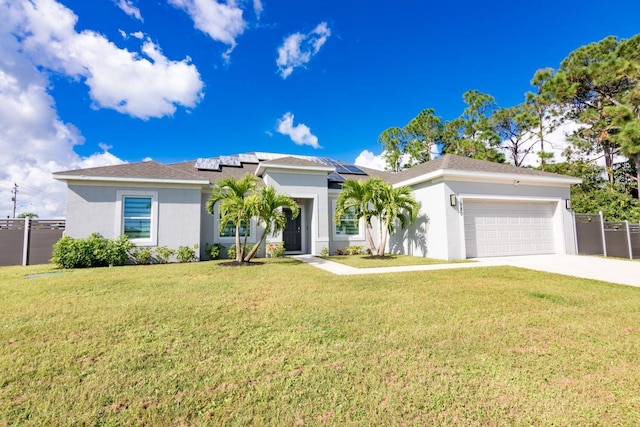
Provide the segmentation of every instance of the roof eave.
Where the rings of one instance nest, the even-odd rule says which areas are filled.
[[[57,180],[62,181],[78,181],[101,182],[136,183],[172,184],[189,185],[210,185],[210,181],[208,180],[185,179],[157,178],[131,177],[121,177],[101,176],[81,175],[53,174],[52,177]]]
[[[394,184],[395,187],[404,186],[410,186],[439,178],[463,181],[474,181],[495,182],[539,184],[554,185],[569,185],[583,183],[580,178],[564,176],[545,176],[509,173],[482,172],[472,171],[446,170],[441,169],[435,171],[399,182]]]
[[[336,168],[328,166],[311,166],[291,165],[272,163],[265,165],[261,163],[256,167],[255,175],[259,176],[261,177],[267,169],[276,169],[293,170],[307,172],[334,172]]]

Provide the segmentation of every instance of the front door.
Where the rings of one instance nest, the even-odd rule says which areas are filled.
[[[284,247],[286,251],[297,252],[301,252],[301,215],[299,215],[294,219],[292,216],[292,210],[284,208],[284,211],[287,221],[285,228],[283,232],[283,237]]]

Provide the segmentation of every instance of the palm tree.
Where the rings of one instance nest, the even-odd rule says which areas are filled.
[[[348,180],[342,184],[342,190],[336,201],[336,209],[334,217],[335,223],[339,223],[341,219],[348,210],[353,210],[356,220],[364,219],[365,229],[365,236],[372,252],[376,252],[376,247],[371,234],[371,219],[378,215],[376,203],[378,192],[387,184],[383,180],[377,177],[372,177],[366,181]]]
[[[261,245],[268,234],[283,231],[287,222],[286,214],[284,213],[283,208],[287,208],[291,210],[293,219],[299,215],[299,209],[295,200],[285,194],[277,193],[276,189],[272,185],[261,189],[259,193],[258,202],[258,217],[259,221],[266,224],[258,242],[245,257],[244,261],[250,261]]]
[[[239,179],[231,178],[226,178],[222,180],[213,187],[213,191],[206,203],[206,209],[208,213],[213,214],[216,203],[220,202],[220,229],[223,230],[230,221],[235,225],[236,232],[235,234],[236,244],[236,262],[242,263],[243,259],[250,227],[249,226],[252,217],[258,216],[259,197],[255,193],[257,185],[257,178],[253,175],[248,174]],[[246,224],[243,243],[241,244],[240,236],[240,231],[243,222]]]
[[[389,184],[385,184],[379,193],[376,203],[379,207],[378,213],[380,222],[381,230],[380,243],[377,254],[379,256],[384,256],[384,252],[388,236],[395,232],[396,222],[400,222],[401,229],[405,229],[409,225],[416,219],[420,206],[411,193],[411,188],[406,186],[395,188]]]

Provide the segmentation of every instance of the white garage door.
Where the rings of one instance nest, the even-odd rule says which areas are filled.
[[[466,254],[468,258],[479,257],[502,256],[555,253],[553,226],[553,205],[549,203],[529,203],[485,201],[465,201],[463,206]]]

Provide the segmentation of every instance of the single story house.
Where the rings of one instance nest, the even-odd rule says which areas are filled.
[[[363,223],[346,216],[339,223],[334,222],[335,204],[343,182],[350,179],[362,180],[377,176],[396,186],[409,186],[421,206],[419,217],[409,229],[397,231],[389,240],[388,252],[449,260],[478,257],[535,254],[574,254],[576,250],[573,214],[570,208],[570,185],[582,182],[577,178],[451,155],[446,155],[395,174],[339,162],[328,158],[257,152],[169,164],[150,161],[59,172],[52,176],[68,185],[66,234],[72,237],[85,237],[96,231],[108,239],[127,234],[136,245],[177,247],[199,245],[201,259],[206,259],[205,244],[221,243],[226,246],[234,243],[235,230],[231,227],[220,228],[218,211],[211,215],[204,209],[213,185],[224,178],[255,174],[263,185],[271,185],[295,199],[300,209],[300,216],[290,219],[284,232],[268,237],[269,242],[283,241],[287,252],[319,255],[326,247],[331,253],[351,245],[366,245]],[[261,225],[251,221],[249,225],[249,242],[258,241]]]

